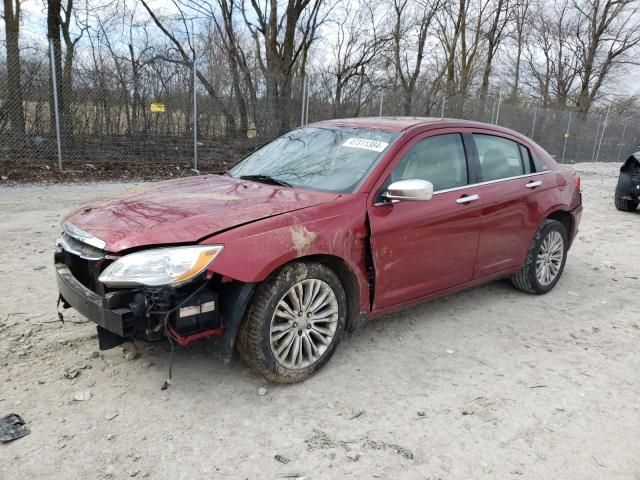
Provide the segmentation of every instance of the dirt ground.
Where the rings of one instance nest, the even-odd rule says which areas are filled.
[[[236,361],[223,365],[214,344],[207,341],[176,351],[173,383],[167,391],[159,389],[166,377],[169,357],[163,345],[144,348],[139,359],[126,360],[120,348],[98,353],[94,326],[69,310],[64,325],[57,321],[52,255],[61,215],[73,206],[124,187],[122,183],[0,187],[0,382],[0,416],[13,412],[27,419],[31,435],[0,446],[0,479],[89,478],[217,479],[228,478],[418,478],[427,479],[508,478],[621,478],[640,479],[640,305],[638,298],[640,260],[631,258],[640,237],[640,213],[620,213],[612,206],[617,164],[578,164],[584,195],[584,213],[580,234],[571,251],[563,278],[552,292],[541,297],[520,293],[505,282],[497,282],[422,305],[376,321],[346,338],[329,364],[316,377],[296,386],[271,386]]]

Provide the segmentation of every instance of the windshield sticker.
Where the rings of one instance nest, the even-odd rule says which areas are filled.
[[[348,147],[365,149],[378,152],[382,152],[390,143],[373,140],[357,138],[348,138],[341,146]]]

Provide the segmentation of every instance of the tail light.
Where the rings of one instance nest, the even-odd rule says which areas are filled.
[[[581,190],[581,179],[579,175],[575,174],[574,175],[574,180],[576,187],[577,191],[580,192]]]

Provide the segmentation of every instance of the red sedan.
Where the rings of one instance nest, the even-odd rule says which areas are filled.
[[[305,380],[329,360],[344,333],[367,320],[417,303],[496,279],[509,277],[517,289],[540,295],[554,288],[563,271],[569,247],[576,235],[582,211],[579,178],[570,169],[562,168],[537,144],[516,132],[496,126],[459,120],[416,118],[363,118],[321,122],[291,131],[253,153],[223,175],[207,175],[157,183],[82,207],[66,217],[55,258],[60,300],[97,324],[100,349],[111,348],[133,337],[150,341],[167,338],[181,346],[203,337],[220,336],[226,357],[236,348],[246,363],[271,381],[286,383]]]

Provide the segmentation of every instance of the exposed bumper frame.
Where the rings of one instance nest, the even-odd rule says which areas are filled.
[[[68,267],[60,262],[55,264],[57,287],[65,304],[72,307],[82,315],[104,329],[122,337],[131,337],[134,333],[133,314],[128,307],[131,297],[131,292],[114,292],[101,296],[87,288],[76,279]]]
[[[111,292],[102,296],[90,290],[77,280],[67,265],[56,260],[55,265],[57,284],[61,298],[66,306],[72,307],[86,318],[97,324],[100,338],[101,328],[117,337],[108,340],[108,344],[100,349],[107,349],[118,344],[126,338],[133,338],[136,332],[135,327],[135,317],[129,307],[134,292],[128,291]],[[221,351],[223,359],[228,362],[233,354],[237,332],[245,311],[253,295],[256,283],[244,283],[239,285],[228,285],[220,290],[220,295],[222,299],[221,310],[223,327],[210,332],[206,335],[197,334],[181,342],[182,337],[175,338],[180,345],[185,345],[196,339],[214,335],[222,335]]]

